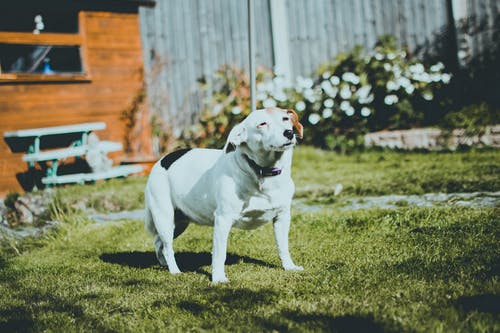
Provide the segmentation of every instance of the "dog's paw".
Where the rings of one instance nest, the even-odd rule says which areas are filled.
[[[287,265],[283,267],[285,270],[294,271],[302,271],[304,270],[303,266],[298,266],[293,264],[291,265]]]
[[[173,275],[176,275],[181,273],[180,269],[177,267],[172,267],[174,268],[169,268],[169,272]]]
[[[212,284],[228,283],[229,281],[229,280],[226,276],[222,276],[220,277],[212,277]]]

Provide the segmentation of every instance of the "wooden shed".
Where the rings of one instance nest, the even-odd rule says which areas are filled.
[[[0,5],[0,137],[0,195],[10,191],[21,190],[21,178],[28,166],[21,160],[22,152],[17,152],[1,133],[16,130],[94,122],[105,122],[106,129],[96,132],[100,139],[122,142],[125,149],[120,153],[112,153],[112,157],[116,164],[125,159],[151,154],[150,130],[147,106],[144,101],[143,62],[138,12],[140,6],[151,6],[156,3],[152,0],[19,0],[15,1],[2,1]]]

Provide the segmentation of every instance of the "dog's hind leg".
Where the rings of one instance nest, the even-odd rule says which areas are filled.
[[[157,257],[160,263],[167,266],[171,274],[181,273],[175,260],[173,247],[174,231],[175,226],[174,221],[174,208],[170,196],[170,191],[168,181],[166,177],[160,177],[165,181],[158,181],[158,178],[153,182],[148,182],[145,195],[146,199],[146,204],[153,220],[156,231],[156,236],[154,241]]]

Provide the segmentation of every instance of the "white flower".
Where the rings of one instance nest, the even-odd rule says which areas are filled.
[[[443,68],[444,70],[444,64],[441,62],[439,62],[435,64],[430,67],[430,70],[433,72],[438,72],[442,70]]]
[[[402,72],[401,68],[397,65],[396,65],[392,67],[393,75],[394,73],[395,78],[397,78],[401,77]]]
[[[391,80],[389,80],[388,82],[387,80],[386,87],[388,91],[394,91],[399,89],[400,87],[397,83]]]
[[[434,73],[430,75],[430,77],[433,82],[437,82],[441,81],[441,75],[438,73]]]
[[[410,80],[408,78],[404,77],[401,77],[397,79],[397,83],[404,88],[408,88],[407,87],[412,85]]]
[[[418,73],[413,76],[413,80],[414,79],[418,81],[426,83],[430,83],[432,80],[431,81],[431,77],[428,73],[424,72],[422,73]]]
[[[305,102],[303,101],[298,101],[295,105],[295,109],[300,112],[305,110],[306,106]]]
[[[343,111],[344,111],[348,110],[351,106],[349,102],[350,101],[342,101],[340,105],[340,109]]]
[[[330,77],[330,82],[334,85],[339,85],[340,83],[340,79],[339,77],[334,75],[335,76]]]
[[[390,71],[392,68],[391,64],[389,63],[384,63],[384,64],[383,66],[386,71]]]
[[[275,86],[276,89],[280,89],[289,87],[289,86],[286,79],[284,77],[280,76],[276,76],[273,80],[273,82]]]
[[[260,82],[256,84],[256,87],[257,91],[261,92],[265,92],[266,85],[264,84],[266,83]]]
[[[267,98],[269,99],[264,100],[263,104],[264,108],[275,107],[276,107],[277,104],[275,100],[271,98]]]
[[[322,113],[323,118],[330,118],[333,114],[333,110],[330,108],[325,108]]]
[[[327,90],[325,90],[325,92],[329,97],[334,98],[335,98],[339,91],[340,90],[336,87],[333,87]]]
[[[393,94],[385,96],[384,101],[385,104],[388,105],[392,105],[398,102],[399,100],[397,95],[394,95]]]
[[[351,98],[352,94],[349,86],[347,85],[345,85],[341,88],[340,93],[341,98],[346,99],[347,99]]]
[[[287,96],[283,91],[279,91],[274,94],[274,99],[278,101],[283,102],[287,100]]]
[[[361,114],[363,117],[367,117],[371,114],[371,110],[367,107],[363,107],[361,110]]]
[[[415,88],[415,86],[411,84],[412,85],[410,85],[406,87],[405,88],[406,93],[409,95],[410,95],[414,92]]]
[[[346,111],[345,109],[345,113],[347,116],[351,116],[354,115],[355,111],[354,107],[350,106],[349,107]]]
[[[374,98],[374,94],[372,94],[368,95],[366,98],[362,99],[359,99],[359,102],[362,104],[368,104],[372,102],[373,102]]]
[[[342,75],[342,80],[355,84],[355,85],[359,83],[359,76],[351,72],[347,72]]]
[[[217,115],[218,114],[223,110],[223,105],[221,104],[215,104],[213,108],[213,114]]]
[[[418,64],[411,65],[409,68],[410,71],[414,73],[419,74],[424,73],[425,69],[423,65],[420,63],[416,63]]]
[[[309,115],[308,119],[309,123],[313,124],[311,125],[316,125],[321,119],[320,115],[315,113],[313,113]]]
[[[451,75],[447,73],[443,73],[441,76],[441,79],[443,83],[447,84],[449,83],[451,79]]]
[[[306,89],[304,92],[304,96],[309,102],[314,103],[316,101],[316,97],[314,93],[314,90],[310,89]]]
[[[433,96],[432,92],[428,91],[427,92],[423,92],[422,95],[422,96],[425,100],[430,101],[432,100],[434,96]]]
[[[257,92],[256,97],[256,98],[258,101],[262,101],[266,99],[267,98],[267,94],[264,92]]]
[[[299,91],[303,89],[309,89],[313,86],[313,82],[312,79],[308,78],[304,78],[300,76],[299,75],[296,79],[296,84],[297,82],[296,89],[299,90]]]
[[[356,91],[356,96],[358,96],[360,102],[362,100],[366,100],[370,93],[372,86],[368,84],[369,85],[364,86],[360,88]]]
[[[322,81],[320,85],[321,87],[325,92],[328,91],[328,90],[333,88],[331,82],[329,80],[326,80]]]
[[[326,99],[323,103],[326,108],[330,108],[334,106],[334,100],[330,98],[328,99]]]
[[[234,106],[231,111],[231,112],[233,115],[237,115],[241,113],[242,110],[241,109],[239,106]]]
[[[384,55],[381,53],[377,52],[374,56],[376,60],[380,61],[384,59]]]
[[[314,83],[312,79],[308,78],[304,81],[305,88],[312,88]]]
[[[322,78],[325,79],[329,79],[331,75],[332,74],[328,71],[326,71],[322,74]]]
[[[257,85],[257,90],[259,91],[266,92],[270,92],[272,91],[274,87],[272,81],[268,81],[270,82],[262,82]]]
[[[396,58],[396,54],[392,53],[388,53],[387,58],[387,59],[392,60],[394,60]]]

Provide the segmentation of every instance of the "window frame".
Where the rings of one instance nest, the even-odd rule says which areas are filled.
[[[87,60],[87,54],[84,43],[84,37],[81,33],[84,23],[84,16],[82,11],[78,15],[78,22],[79,32],[75,33],[45,33],[35,34],[27,32],[12,32],[0,31],[0,43],[24,45],[64,46],[74,46],[79,47],[81,61],[82,73],[57,73],[53,74],[33,73],[0,73],[0,84],[11,83],[22,83],[37,82],[41,83],[46,82],[91,82],[91,77]]]

